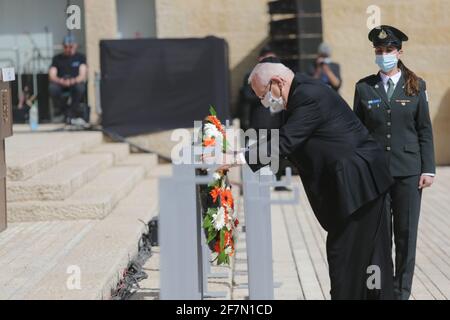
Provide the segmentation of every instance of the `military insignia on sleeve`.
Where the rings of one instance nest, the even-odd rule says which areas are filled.
[[[385,39],[387,36],[387,32],[386,34],[385,30],[381,30],[381,31],[378,36],[379,39]]]

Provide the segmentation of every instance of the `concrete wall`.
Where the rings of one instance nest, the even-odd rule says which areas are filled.
[[[405,53],[403,59],[406,65],[427,81],[431,113],[434,128],[437,160],[439,164],[450,164],[450,97],[450,20],[448,16],[450,9],[450,0],[322,0],[324,38],[333,48],[333,58],[341,64],[343,80],[342,95],[352,105],[355,82],[364,76],[378,72],[374,60],[373,48],[367,38],[367,7],[376,4],[381,10],[381,23],[395,25],[408,34],[410,40],[403,45]],[[267,0],[253,0],[249,1],[235,0],[155,0],[156,34],[158,38],[204,37],[210,35],[225,38],[229,45],[230,57],[232,107],[235,108],[239,90],[244,76],[255,64],[257,52],[267,40],[269,16],[267,12]],[[99,39],[116,38],[118,31],[116,0],[85,0],[86,45],[92,80],[94,71],[99,70]],[[94,99],[93,80],[91,81],[90,99],[92,106]]]
[[[269,17],[267,4],[268,0],[253,0],[249,1],[237,0],[156,0],[156,14],[157,34],[158,38],[169,38],[202,37],[212,35],[226,39],[229,45],[231,78],[232,103],[234,109],[240,86],[242,85],[244,76],[256,63],[256,57],[259,50],[266,40],[268,33],[268,27]]]
[[[441,164],[450,164],[450,16],[450,0],[350,0],[322,0],[324,38],[332,47],[334,52],[333,59],[340,63],[342,68],[343,84],[341,94],[351,104],[353,103],[354,85],[360,78],[377,72],[377,67],[374,62],[374,54],[372,46],[367,37],[368,30],[366,22],[369,15],[365,10],[371,5],[377,5],[381,10],[381,23],[395,26],[406,33],[409,37],[409,41],[404,43],[404,55],[402,59],[406,65],[421,77],[426,80],[427,84],[434,130],[437,162]]]
[[[85,0],[85,8],[86,50],[89,67],[89,100],[90,104],[93,108],[91,113],[92,121],[95,122],[97,116],[95,112],[95,102],[94,73],[100,71],[100,54],[99,41],[105,39],[113,39],[117,37],[118,31],[116,0]]]

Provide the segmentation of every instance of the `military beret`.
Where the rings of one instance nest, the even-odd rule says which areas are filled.
[[[402,45],[402,41],[408,41],[408,36],[401,31],[394,27],[386,25],[382,25],[377,27],[376,27],[371,30],[368,35],[369,40],[373,43],[374,46],[394,46],[400,49]]]

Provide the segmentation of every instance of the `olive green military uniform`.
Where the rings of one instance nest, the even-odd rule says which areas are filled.
[[[421,199],[421,191],[418,187],[421,174],[435,174],[435,166],[432,127],[430,120],[425,81],[420,80],[420,93],[416,96],[409,96],[404,92],[405,80],[402,74],[389,100],[380,75],[376,74],[362,79],[356,85],[354,104],[354,111],[384,150],[395,183],[390,192],[390,207],[393,217],[393,229],[396,249],[394,287],[397,299],[408,299],[410,295],[414,270],[417,233]]]

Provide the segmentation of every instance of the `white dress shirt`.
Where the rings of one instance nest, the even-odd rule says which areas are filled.
[[[380,73],[381,78],[386,92],[388,91],[388,82],[389,78],[391,78],[394,84],[394,90],[401,77],[401,75],[402,73],[400,69],[396,74],[390,77],[387,75],[381,72]]]

